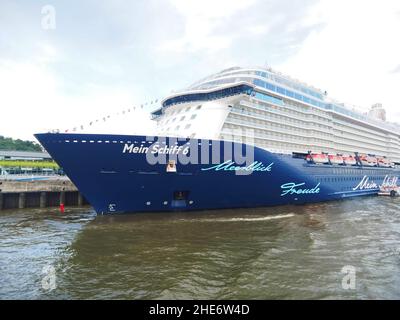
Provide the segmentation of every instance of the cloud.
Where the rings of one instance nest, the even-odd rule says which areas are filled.
[[[289,46],[293,47],[302,41],[312,28],[316,27],[314,21],[303,22],[302,17],[309,7],[313,5],[317,0],[296,1],[268,1],[252,0],[248,1],[234,0],[227,0],[217,1],[209,0],[200,2],[193,0],[188,1],[182,0],[170,0],[176,10],[184,19],[184,28],[178,37],[164,41],[157,47],[159,53],[168,52],[181,55],[195,54],[200,52],[204,55],[217,55],[222,53],[225,57],[230,56],[237,60],[243,60],[245,56],[250,61],[254,57],[253,42],[257,43],[260,52],[271,52],[271,56],[281,53],[281,45],[287,41]]]
[[[204,2],[190,1],[171,1],[173,9],[181,20],[182,27],[175,37],[160,41],[151,53],[152,63],[156,66],[157,74],[168,73],[169,77],[166,83],[170,85],[169,90],[184,88],[191,83],[210,74],[228,67],[239,65],[246,66],[263,65],[267,61],[272,65],[282,61],[287,55],[292,54],[314,28],[320,28],[320,25],[306,24],[302,22],[302,18],[309,8],[315,4],[318,0],[252,1],[208,1]]]
[[[0,5],[0,83],[2,87],[0,98],[0,134],[29,137],[35,132],[56,128],[72,128],[126,107],[165,96],[173,90],[178,90],[203,77],[227,67],[262,65],[266,62],[276,68],[328,90],[331,95],[339,99],[367,106],[379,100],[392,111],[396,105],[399,77],[398,67],[399,45],[395,40],[395,30],[399,30],[398,2],[390,0],[380,3],[368,1],[284,0],[269,1],[255,0],[246,1],[232,0],[211,1],[177,0],[164,1],[152,0],[124,1],[87,0],[76,7],[65,1],[52,0],[57,13],[56,30],[46,31],[41,28],[41,3],[23,0],[19,1],[3,0]],[[125,116],[126,121],[120,126],[118,121],[103,123],[102,131],[108,126],[132,128],[134,119]],[[17,126],[9,119],[18,119]]]
[[[393,69],[392,72],[393,73],[400,73],[400,65],[399,65]]]
[[[147,82],[152,79],[144,62],[145,57],[140,57],[137,50],[140,42],[145,38],[137,18],[130,28],[126,27],[128,12],[136,12],[134,5],[125,5],[127,11],[122,10],[118,20],[116,15],[111,15],[110,2],[101,3],[89,1],[81,6],[66,6],[63,2],[53,1],[57,14],[57,28],[51,32],[41,29],[41,4],[28,2],[24,4],[6,0],[1,3],[0,16],[0,84],[1,88],[0,101],[0,134],[27,139],[33,139],[33,133],[47,131],[53,129],[70,129],[84,125],[94,120],[160,96]],[[148,116],[138,115],[131,117],[127,114],[118,121],[99,122],[95,128],[102,132],[137,132],[153,125]],[[137,46],[127,49],[132,41]]]
[[[200,1],[192,0],[172,0],[171,2],[175,8],[185,19],[185,28],[183,34],[178,38],[172,41],[164,42],[160,45],[159,50],[178,52],[188,51],[193,52],[201,49],[205,49],[209,55],[218,51],[229,47],[233,39],[233,34],[214,35],[214,32],[217,28],[237,12],[255,4],[254,0],[243,1],[239,0],[219,0],[221,1],[207,0]]]
[[[250,34],[258,36],[259,35],[264,35],[269,31],[269,27],[270,26],[261,24],[262,25],[251,25],[246,28],[246,29]]]
[[[400,5],[398,1],[387,1],[380,3],[373,1],[330,1],[324,0],[311,9],[304,21],[324,22],[323,27],[310,33],[295,54],[290,56],[277,67],[285,72],[327,90],[331,96],[343,101],[362,106],[366,108],[376,102],[382,102],[389,112],[394,112],[398,105],[398,76],[390,72],[398,65],[398,58],[400,54],[400,43],[393,38],[396,30],[400,30],[400,21],[395,14],[396,10]]]
[[[82,125],[88,130],[90,121],[101,120],[93,127],[100,132],[106,131],[110,133],[126,132],[143,132],[152,125],[149,116],[128,114],[123,117],[119,117],[120,121],[108,122],[101,121],[104,116],[111,115],[115,117],[117,113],[138,104],[133,91],[127,88],[117,88],[99,86],[95,84],[88,85],[84,93],[76,96],[72,95],[65,95],[62,91],[63,86],[59,79],[50,71],[45,66],[32,63],[18,63],[0,60],[0,85],[2,89],[1,100],[0,134],[10,136],[33,140],[33,133],[49,131],[55,129],[71,131],[74,127],[78,128]]]

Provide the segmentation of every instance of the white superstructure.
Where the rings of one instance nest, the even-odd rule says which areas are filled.
[[[309,151],[346,154],[351,154],[355,152],[385,156],[400,164],[400,126],[384,121],[382,108],[375,106],[373,111],[368,115],[347,107],[328,98],[325,92],[278,73],[269,68],[243,68],[235,67],[223,71],[201,80],[181,92],[171,95],[162,101],[162,108],[153,113],[153,119],[157,120],[158,134],[166,136],[191,137],[227,140],[250,143],[273,152],[289,154],[295,152],[305,153]]]

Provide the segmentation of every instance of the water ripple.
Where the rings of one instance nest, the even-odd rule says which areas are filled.
[[[45,299],[235,299],[374,299],[379,298],[400,299],[400,200],[375,197],[367,198],[299,206],[181,213],[96,216],[92,210],[71,209],[63,216],[56,210],[4,211],[0,213],[0,298]],[[47,292],[42,286],[43,266],[55,266],[57,288]],[[356,290],[345,290],[342,286],[344,266],[353,266],[356,271]]]

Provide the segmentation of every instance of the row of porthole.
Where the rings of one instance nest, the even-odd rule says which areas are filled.
[[[351,181],[359,181],[360,179],[359,175],[354,177],[331,177],[317,178],[316,180],[320,182],[336,183],[340,182]],[[385,177],[380,177],[374,176],[373,177],[369,177],[373,180],[385,179],[383,178]]]
[[[78,142],[84,143],[88,143],[86,142],[93,143],[115,143],[113,144],[119,143],[123,144],[124,143],[132,143],[132,141],[121,141],[113,140],[114,141],[106,140],[96,140],[98,141],[92,140],[88,140],[90,141],[84,140],[67,140],[69,139],[62,141],[57,141],[60,143],[64,142],[67,143],[71,143],[69,142],[76,143],[80,143]],[[150,141],[141,141],[142,144],[147,143],[152,144],[150,143],[154,143]],[[135,143],[140,143],[137,141],[133,141]]]
[[[88,140],[65,140],[63,141],[59,140],[58,143],[64,143],[62,142],[68,143],[72,142],[73,143],[80,143],[78,142],[84,143],[88,143],[86,142],[93,143],[115,143],[113,144],[119,143],[123,144],[124,143],[129,143],[129,144],[133,143],[137,144],[140,143],[144,144],[146,143],[151,144],[157,142],[157,143],[166,144],[166,142],[164,141],[124,141],[120,141],[112,140],[114,141],[106,140],[98,140],[96,141],[92,140],[86,141]],[[177,142],[173,143],[176,145],[179,143]],[[187,144],[190,144],[188,141]]]
[[[86,141],[88,140],[65,140],[63,141],[57,141],[60,143],[64,142],[67,143],[71,143],[69,142],[76,143],[80,143],[78,142],[84,143],[88,143],[86,142],[93,143],[111,143],[109,140],[105,140],[105,141],[100,140],[96,141],[92,140]],[[129,143],[129,144],[133,143],[137,144],[141,142],[135,141],[119,141],[121,144],[125,143]],[[153,141],[141,141],[142,144],[148,143],[149,144],[156,143]],[[115,140],[111,142],[115,144],[118,143],[118,141],[116,141]],[[166,142],[162,141],[161,142],[157,142],[157,143],[166,144]],[[202,145],[202,143],[198,141],[198,145]],[[180,143],[176,142],[173,144],[177,145]],[[190,142],[187,142],[186,145],[190,145]],[[213,143],[209,143],[210,147],[212,144]]]
[[[100,140],[96,141],[92,140],[86,141],[88,140],[62,140],[64,141],[59,140],[57,141],[53,141],[51,142],[66,143],[80,143],[78,142],[85,143],[110,143],[109,139],[104,141]],[[141,142],[135,141],[119,141],[120,144],[127,143],[132,144],[130,143],[134,143],[137,144]],[[146,143],[151,144],[156,142],[153,141],[143,141],[140,143],[144,144]],[[156,143],[166,144],[166,142],[162,141],[158,142]],[[119,142],[114,140],[112,143],[116,144]],[[183,145],[189,145],[192,143],[188,142],[187,143]],[[200,142],[198,142],[198,145],[200,146],[203,144]],[[173,144],[178,145],[178,141]],[[212,143],[208,143],[210,147],[211,145],[212,147]]]
[[[151,205],[151,201],[147,201],[146,204],[147,206]],[[168,205],[168,201],[165,201],[164,200],[163,205]],[[189,203],[190,205],[194,203],[194,201],[190,200]]]

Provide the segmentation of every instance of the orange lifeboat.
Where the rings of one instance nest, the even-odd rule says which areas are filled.
[[[307,155],[306,160],[309,162],[317,164],[324,164],[329,163],[329,159],[327,155],[326,154],[310,153],[311,154]]]
[[[381,167],[392,167],[392,162],[388,159],[384,157],[381,157],[377,158],[378,165]]]
[[[344,156],[343,159],[345,164],[348,165],[356,165],[357,163],[356,159],[352,156]]]
[[[378,162],[377,158],[372,156],[366,155],[361,155],[360,157],[360,161],[363,166],[377,166]]]
[[[343,157],[338,155],[328,155],[328,158],[331,164],[335,164],[340,165],[344,163]]]

